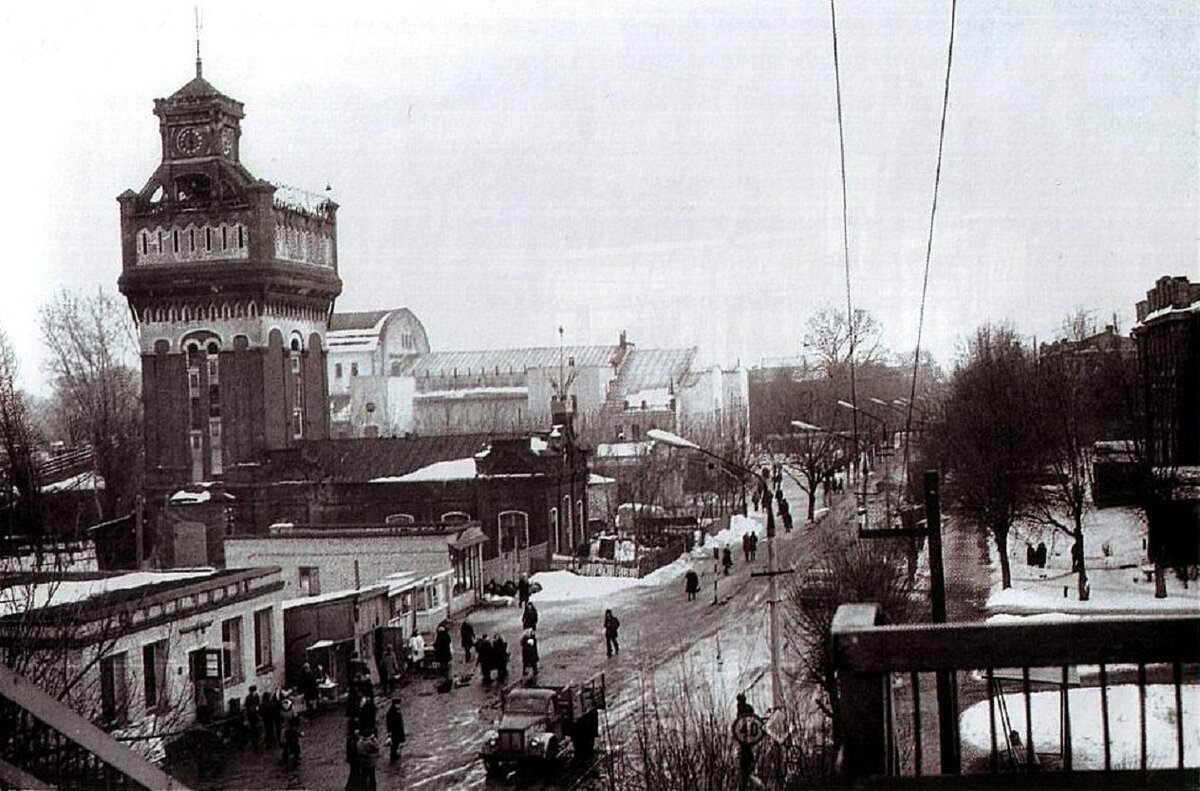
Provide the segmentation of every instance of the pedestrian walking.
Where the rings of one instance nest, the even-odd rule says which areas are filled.
[[[748,536],[749,540],[749,560],[752,562],[756,560],[756,552],[759,539],[756,533],[752,531]]]
[[[345,787],[345,791],[361,791],[364,787],[360,771],[360,764],[358,750],[358,733],[353,720],[348,720],[345,745],[345,759],[348,765],[349,772]]]
[[[377,787],[376,768],[381,750],[376,731],[374,729],[367,731],[362,731],[359,736],[356,747],[357,752],[359,777],[363,791],[376,791]]]
[[[318,687],[316,677],[309,663],[305,662],[302,666],[299,677],[298,686],[304,701],[306,713],[311,713],[315,711],[318,703]]]
[[[620,625],[618,618],[614,615],[611,609],[606,609],[603,623],[606,642],[606,648],[607,656],[611,657],[615,653],[619,653],[618,632]]]
[[[298,715],[293,715],[288,718],[287,725],[283,730],[282,739],[283,743],[282,762],[285,768],[293,768],[299,765],[301,753],[301,739],[303,735],[300,726],[300,720]]]
[[[782,519],[786,533],[791,531],[793,527],[793,518],[790,511],[784,511],[782,514]]]
[[[470,664],[472,660],[472,652],[475,642],[475,634],[473,625],[465,618],[460,628],[460,637],[461,643],[464,653],[464,662]]]
[[[248,729],[248,735],[251,743],[257,745],[260,732],[260,714],[261,698],[255,685],[251,685],[247,694],[244,699],[243,705]]]
[[[725,576],[728,576],[733,564],[731,552],[728,546],[723,549],[722,556],[722,564]]]
[[[539,657],[536,634],[532,628],[528,628],[522,636],[520,643],[522,656],[522,678],[529,672],[533,677],[537,677]]]
[[[452,648],[452,639],[445,623],[438,625],[435,635],[434,646],[435,661],[438,663],[440,672],[448,679],[451,674]]]
[[[519,579],[517,585],[518,601],[518,605],[524,607],[526,603],[530,601],[530,583],[528,577],[522,573]]]
[[[369,730],[373,732],[376,730],[377,710],[374,698],[374,689],[369,681],[360,681],[361,701],[358,712],[358,728],[360,732]]]
[[[398,759],[400,745],[406,741],[405,729],[400,697],[396,695],[392,700],[385,718],[385,724],[387,729],[391,763],[395,763]]]
[[[424,660],[425,654],[425,642],[423,637],[420,632],[414,632],[409,640],[409,661],[414,669],[419,668]]]
[[[698,575],[694,569],[688,569],[685,575],[685,588],[687,596],[687,601],[694,601],[699,590],[699,579]]]
[[[494,668],[494,663],[492,645],[486,634],[483,634],[477,639],[475,648],[478,664],[480,668],[483,683],[488,685],[491,681],[491,674]]]
[[[382,662],[383,685],[386,693],[390,693],[394,685],[397,681],[400,675],[401,669],[395,650],[389,642],[385,647]]]
[[[525,629],[532,629],[536,630],[539,617],[538,612],[532,601],[527,601],[522,616],[522,627]]]
[[[508,676],[508,668],[509,656],[507,644],[500,634],[496,634],[492,639],[490,650],[491,654],[492,665],[496,672],[498,681],[502,683],[506,681]]]
[[[744,558],[744,561],[749,562],[750,560],[750,533],[745,533],[742,537],[742,546]]]
[[[279,736],[278,723],[280,714],[279,701],[274,692],[269,692],[261,698],[260,713],[264,736],[264,746],[269,747],[277,746]]]

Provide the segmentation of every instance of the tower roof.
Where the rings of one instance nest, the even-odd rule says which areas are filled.
[[[232,98],[223,94],[208,82],[201,76],[196,76],[183,86],[168,97],[168,101],[184,98],[205,97],[217,97],[227,99]]]

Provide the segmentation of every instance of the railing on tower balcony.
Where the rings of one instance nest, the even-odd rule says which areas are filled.
[[[1200,615],[1112,617],[1026,622],[878,626],[879,610],[874,604],[850,604],[839,607],[832,628],[834,661],[837,672],[842,743],[839,764],[843,779],[858,784],[1007,786],[1050,785],[1084,788],[1141,785],[1200,788],[1200,694]],[[955,681],[948,699],[953,716],[940,717],[933,676],[941,670]]]

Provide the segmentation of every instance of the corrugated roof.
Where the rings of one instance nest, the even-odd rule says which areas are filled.
[[[698,351],[697,347],[673,349],[641,349],[635,348],[631,350],[619,374],[619,391],[625,393],[629,393],[667,386],[672,383],[678,384],[682,377],[690,371],[694,359]]]
[[[485,372],[494,373],[497,368],[502,372],[521,372],[530,368],[556,368],[561,362],[564,366],[573,358],[577,367],[609,367],[618,356],[619,346],[574,346],[561,349],[554,347],[543,347],[491,350],[434,352],[415,358],[403,373],[415,376],[450,374],[456,371],[460,375],[467,375],[471,372]]]
[[[374,330],[381,320],[394,311],[388,310],[377,310],[375,311],[335,313],[331,316],[329,324],[329,332],[335,332],[349,330]]]

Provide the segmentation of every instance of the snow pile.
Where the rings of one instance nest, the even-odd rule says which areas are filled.
[[[987,607],[989,611],[1018,615],[1044,613],[1080,615],[1095,615],[1145,613],[1159,615],[1195,615],[1200,609],[1200,602],[1195,595],[1176,595],[1161,599],[1154,598],[1152,587],[1143,586],[1141,591],[1098,590],[1094,586],[1088,602],[1061,596],[1061,584],[1051,588],[994,590],[989,597]],[[1066,579],[1069,593],[1074,595],[1075,588],[1074,577]]]
[[[765,528],[761,522],[749,517],[736,514],[731,516],[729,527],[719,532],[714,536],[705,540],[704,546],[695,546],[692,551],[693,556],[698,557],[711,556],[713,545],[723,547],[728,546],[740,548],[742,537],[751,532],[756,533],[760,539],[765,539]]]
[[[633,588],[662,586],[671,583],[681,577],[692,565],[690,559],[684,554],[674,561],[641,578],[631,577],[583,576],[567,571],[540,572],[532,576],[531,581],[541,585],[543,589],[531,595],[531,599],[542,602],[600,598],[614,595]]]
[[[1189,685],[1182,688],[1183,713],[1176,711],[1174,686],[1149,684],[1146,688],[1146,719],[1147,763],[1150,768],[1176,767],[1176,722],[1181,713],[1184,722],[1196,722],[1200,712],[1200,687]],[[1071,688],[1067,699],[1071,714],[1071,741],[1075,769],[1104,769],[1104,751],[1101,700],[1099,687]],[[1137,685],[1116,685],[1108,688],[1111,761],[1114,767],[1136,767],[1140,765],[1140,740],[1142,728]],[[1056,691],[1030,694],[1034,751],[1042,753],[1061,753],[1060,694]],[[961,734],[964,751],[986,756],[990,754],[989,702],[984,700],[966,709],[961,716]],[[1024,697],[1019,694],[1002,695],[1010,723],[1010,730],[1016,730],[1024,742],[1026,731]],[[1200,729],[1186,725],[1183,732],[1185,764],[1190,767],[1200,765]],[[997,699],[995,725],[999,750],[1004,751],[1006,743],[1000,718],[1001,707]]]
[[[541,591],[531,595],[531,599],[538,602],[599,598],[613,595],[643,584],[641,579],[630,577],[580,576],[568,571],[538,572],[531,577],[531,582],[538,582],[542,587]]]

